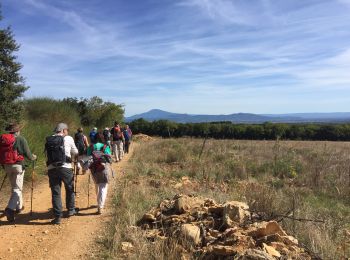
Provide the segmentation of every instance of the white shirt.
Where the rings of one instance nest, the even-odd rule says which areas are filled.
[[[65,153],[66,157],[73,158],[73,156],[78,154],[78,150],[75,144],[74,140],[70,135],[69,137],[68,135],[64,137],[64,141]],[[60,167],[68,168],[72,169],[72,163],[65,163]],[[49,165],[48,168],[48,170],[55,168],[53,165]],[[63,135],[61,134],[56,134],[59,135]]]

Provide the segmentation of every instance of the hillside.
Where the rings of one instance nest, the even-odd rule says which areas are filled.
[[[321,123],[323,122],[327,123],[332,122],[350,122],[350,112],[320,113],[305,113],[283,114],[263,114],[241,113],[237,113],[225,115],[204,115],[188,114],[174,113],[165,111],[158,109],[152,109],[150,111],[124,118],[128,122],[138,119],[142,118],[148,121],[163,120],[167,120],[182,123],[218,122],[227,121],[237,123],[262,123],[266,122],[283,123],[298,123],[317,122]]]

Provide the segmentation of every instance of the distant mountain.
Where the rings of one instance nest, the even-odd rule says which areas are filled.
[[[142,118],[148,121],[161,120],[168,120],[180,123],[188,123],[211,122],[229,121],[235,123],[257,123],[272,122],[289,123],[326,122],[350,122],[350,112],[320,113],[304,113],[282,114],[264,114],[238,113],[226,115],[201,115],[185,114],[173,113],[157,109],[152,109],[150,111],[125,118],[127,122]]]

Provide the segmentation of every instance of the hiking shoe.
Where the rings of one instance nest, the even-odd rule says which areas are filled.
[[[73,216],[77,214],[77,212],[74,208],[73,210],[69,210],[67,214],[67,216],[68,218]]]
[[[57,225],[61,224],[61,217],[55,217],[51,222],[51,224]]]
[[[14,222],[15,220],[15,211],[9,208],[6,208],[4,214],[5,212],[6,217],[9,222]]]
[[[25,208],[23,205],[21,209],[16,209],[15,212],[17,214],[21,213],[24,209]]]

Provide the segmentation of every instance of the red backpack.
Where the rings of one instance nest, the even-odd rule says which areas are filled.
[[[113,139],[116,140],[122,140],[123,135],[121,130],[119,126],[118,127],[114,127],[113,130]]]
[[[16,140],[14,134],[2,134],[0,138],[0,164],[15,164],[16,162],[23,161],[24,157],[18,153],[17,149],[14,149],[14,144]]]
[[[94,147],[93,143],[90,147],[90,148],[92,152],[92,157],[93,161],[91,165],[88,167],[92,170],[98,172],[102,171],[105,169],[104,164],[105,163],[107,162],[106,157],[107,156],[104,152],[107,146],[108,145],[104,144],[103,148],[99,150],[95,150]]]

